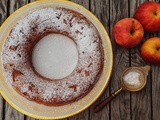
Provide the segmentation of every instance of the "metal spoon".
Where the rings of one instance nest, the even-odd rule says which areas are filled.
[[[123,90],[127,90],[133,92],[139,91],[146,85],[147,77],[148,73],[150,69],[150,66],[147,65],[143,67],[131,67],[126,69],[123,73],[121,77],[122,84],[120,89],[119,89],[113,93],[107,98],[102,102],[95,107],[94,110],[95,113],[100,111],[104,108],[106,104],[110,102],[113,98]],[[139,77],[138,84],[136,80],[135,83],[132,81],[127,81],[127,80],[126,76],[130,74],[131,73],[138,74],[139,76],[137,77]],[[131,75],[127,78],[130,79],[131,77],[135,78],[133,77],[135,76]]]

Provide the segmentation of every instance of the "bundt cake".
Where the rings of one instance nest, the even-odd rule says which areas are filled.
[[[102,72],[104,59],[104,54],[102,41],[100,35],[95,27],[86,17],[79,13],[75,11],[66,8],[56,7],[46,7],[32,11],[23,17],[15,24],[7,38],[3,46],[2,58],[3,66],[3,70],[5,79],[19,94],[32,101],[42,104],[50,106],[58,106],[68,104],[80,99],[86,95],[94,86],[99,79]],[[33,49],[38,42],[45,37],[52,34],[60,34],[69,38],[75,43],[77,49],[78,55],[78,62],[74,70],[67,76],[63,78],[57,79],[53,79],[49,77],[45,77],[37,72],[32,62],[33,59],[32,56]]]

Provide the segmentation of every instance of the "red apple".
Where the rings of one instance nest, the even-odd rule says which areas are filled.
[[[151,38],[145,41],[142,45],[141,50],[141,54],[144,59],[145,60],[150,63],[155,64],[160,64],[160,38],[156,37],[152,37],[154,38]]]
[[[132,48],[138,45],[142,39],[144,35],[144,31],[142,26],[136,19],[132,18],[125,18],[121,20],[116,23],[114,27],[113,32],[116,43],[123,47],[128,48]]]
[[[156,2],[145,2],[139,6],[136,10],[134,16],[134,18],[138,20],[142,25],[143,27],[146,32],[156,32],[160,30],[160,3]]]

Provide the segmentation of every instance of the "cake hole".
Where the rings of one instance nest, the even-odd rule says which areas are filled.
[[[76,45],[72,39],[64,35],[60,34],[49,34],[41,39],[35,46],[33,49],[32,54],[32,64],[36,72],[42,76],[49,79],[56,80],[64,78],[68,76],[73,72],[77,65],[78,61],[78,51]]]

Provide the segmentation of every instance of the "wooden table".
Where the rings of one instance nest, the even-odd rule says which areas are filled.
[[[160,33],[150,34],[146,33],[142,43],[136,47],[132,49],[126,49],[119,46],[115,43],[112,31],[113,31],[113,27],[117,21],[123,18],[129,17],[133,17],[134,12],[137,7],[142,3],[148,0],[71,0],[85,7],[98,17],[107,30],[112,42],[113,47],[114,59],[114,63],[113,70],[109,86],[107,88],[104,93],[95,104],[94,104],[89,108],[83,112],[73,117],[66,119],[69,120],[156,120],[160,119],[160,65],[151,65],[151,70],[149,74],[147,84],[145,88],[141,91],[136,93],[127,92],[125,91],[121,93],[110,103],[100,112],[96,114],[93,111],[94,106],[102,101],[114,91],[118,89],[121,85],[120,78],[122,71],[131,66],[143,66],[147,64],[141,57],[140,53],[140,49],[142,44],[147,38],[155,36],[160,36]],[[28,117],[12,108],[0,95],[0,120],[35,120],[32,118]],[[0,0],[0,23],[2,24],[7,17],[13,12],[17,9],[26,4],[33,1],[31,0]],[[155,1],[159,2],[159,0],[149,0],[151,1]]]

